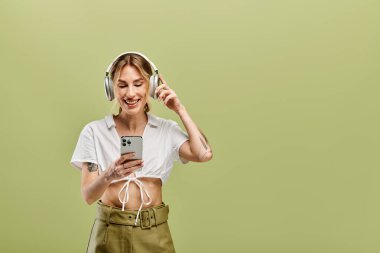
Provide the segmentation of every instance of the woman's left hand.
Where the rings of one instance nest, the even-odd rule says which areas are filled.
[[[182,107],[182,105],[178,97],[174,91],[170,88],[168,86],[166,82],[163,78],[161,74],[159,74],[159,77],[162,83],[162,84],[157,87],[155,92],[157,97],[158,101],[162,100],[167,107],[177,113]]]

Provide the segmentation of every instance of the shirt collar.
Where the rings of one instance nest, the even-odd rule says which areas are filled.
[[[147,113],[148,119],[148,124],[154,127],[156,127],[160,126],[160,122],[158,118],[155,116],[149,113]],[[106,124],[108,128],[115,126],[115,121],[114,123],[113,115],[111,114],[105,117]]]

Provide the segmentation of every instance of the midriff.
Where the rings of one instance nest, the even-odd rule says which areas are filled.
[[[162,184],[160,178],[144,177],[137,178],[142,182],[152,201],[149,205],[143,205],[142,208],[146,208],[160,205],[162,202]],[[123,180],[110,184],[103,194],[101,200],[104,204],[116,207],[122,208],[122,204],[119,200],[118,196],[119,192],[127,180]],[[138,210],[141,204],[141,197],[140,188],[135,182],[131,181],[129,184],[129,190],[128,188],[129,195],[129,199],[124,208],[128,210]],[[143,192],[143,196],[144,202],[148,202],[149,200],[144,191]],[[123,200],[125,193],[125,187],[120,195]],[[136,176],[132,172],[131,177]]]

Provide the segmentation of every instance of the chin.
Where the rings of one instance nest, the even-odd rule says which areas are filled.
[[[130,115],[136,115],[144,112],[144,106],[142,106],[140,105],[134,108],[128,108],[128,106],[124,104],[123,105],[121,108],[122,108],[122,112],[123,112]]]

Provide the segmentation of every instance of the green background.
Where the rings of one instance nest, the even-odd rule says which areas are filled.
[[[328,0],[206,1],[58,1],[36,0],[30,1],[0,0],[1,53],[0,66],[2,71],[1,92],[1,209],[0,252],[85,252],[96,206],[86,204],[80,195],[80,173],[69,162],[82,127],[90,121],[102,118],[112,111],[112,103],[106,101],[103,86],[104,71],[116,55],[125,51],[141,51],[153,61],[210,141],[215,156],[209,163],[176,164],[168,182],[163,188],[164,199],[171,207],[169,223],[177,252],[240,252],[281,253],[380,252],[379,155],[379,65],[379,1]],[[153,114],[180,122],[179,116],[160,104],[153,101]]]

